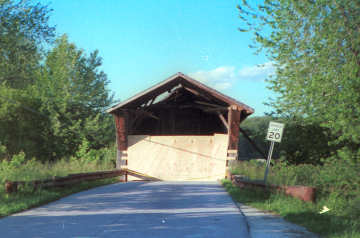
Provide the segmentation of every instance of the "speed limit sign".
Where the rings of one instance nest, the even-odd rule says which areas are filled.
[[[283,123],[273,122],[271,121],[269,124],[268,130],[266,138],[267,140],[271,141],[271,142],[268,155],[264,177],[264,183],[266,184],[269,168],[273,150],[274,148],[274,142],[281,142],[282,135],[283,133],[284,125]]]
[[[284,126],[284,124],[276,122],[272,122],[272,120],[269,124],[268,130],[266,138],[267,140],[277,142],[281,142]]]

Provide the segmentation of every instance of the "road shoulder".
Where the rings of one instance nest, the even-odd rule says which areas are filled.
[[[310,238],[314,238],[319,237],[315,234],[310,232],[303,227],[286,221],[279,216],[268,213],[252,207],[241,204],[236,202],[236,204],[245,218],[248,226],[249,233],[251,238]]]

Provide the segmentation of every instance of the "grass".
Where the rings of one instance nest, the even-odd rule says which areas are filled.
[[[105,179],[96,181],[88,182],[83,182],[70,187],[60,188],[44,189],[40,189],[36,191],[32,191],[29,189],[25,189],[15,194],[6,194],[2,188],[0,191],[0,217],[3,217],[9,215],[35,207],[46,204],[50,202],[54,201],[71,194],[82,191],[99,186],[101,186],[119,181],[113,178],[111,179]]]
[[[343,237],[360,237],[360,202],[359,179],[359,166],[355,167],[343,162],[331,162],[322,166],[304,165],[297,166],[278,163],[273,166],[269,175],[269,182],[273,184],[300,185],[308,185],[317,187],[317,199],[316,203],[307,203],[300,200],[277,193],[266,192],[260,189],[241,189],[235,186],[229,181],[223,181],[223,184],[234,200],[263,210],[275,212],[289,221],[306,227],[307,229],[324,237],[336,238]],[[264,172],[264,164],[253,162],[244,162],[234,166],[231,171],[235,174],[241,174],[247,176],[252,179],[262,179]],[[324,206],[330,208],[329,212],[318,214]]]
[[[0,161],[0,217],[6,216],[18,212],[56,200],[67,195],[99,186],[116,182],[116,179],[105,179],[96,181],[80,183],[70,187],[46,189],[39,189],[34,192],[32,188],[26,187],[21,187],[17,193],[13,194],[5,194],[5,180],[20,181],[27,181],[44,179],[48,179],[57,176],[61,177],[73,173],[78,173],[110,170],[114,169],[114,162],[115,156],[113,148],[106,148],[96,151],[91,151],[87,154],[84,153],[81,158],[76,158],[62,159],[52,163],[42,163],[34,159],[26,161],[24,152],[14,156],[9,160]]]
[[[27,181],[51,178],[55,176],[61,177],[72,173],[93,172],[114,169],[115,165],[116,152],[111,148],[106,148],[99,150],[96,153],[92,150],[87,153],[85,153],[78,158],[74,157],[61,159],[54,162],[41,162],[34,159],[28,160],[25,159],[26,155],[22,152],[12,157],[11,160],[0,160],[0,186],[2,186],[6,180],[17,181]]]

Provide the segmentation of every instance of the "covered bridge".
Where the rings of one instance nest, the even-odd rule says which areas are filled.
[[[224,178],[229,159],[235,159],[237,155],[239,132],[239,124],[248,116],[254,112],[252,108],[205,85],[181,73],[176,74],[146,90],[107,110],[115,117],[117,144],[117,168],[126,167],[144,174],[164,180],[214,180]]]

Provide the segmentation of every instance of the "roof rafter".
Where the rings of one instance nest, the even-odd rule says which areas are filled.
[[[193,79],[188,76],[181,73],[178,73],[174,75],[154,86],[122,102],[107,110],[107,112],[112,113],[121,108],[135,108],[149,102],[153,98],[179,85],[182,85],[182,87],[193,94],[204,98],[208,101],[215,104],[219,104],[219,106],[232,106],[237,108],[237,110],[244,111],[245,115],[251,115],[255,110],[248,106],[205,85]]]

